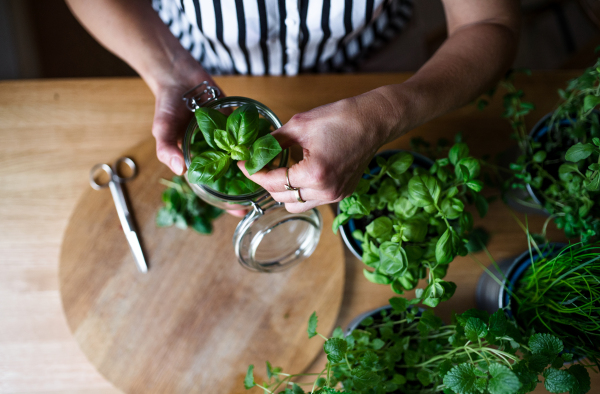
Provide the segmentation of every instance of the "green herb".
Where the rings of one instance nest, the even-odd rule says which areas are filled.
[[[479,194],[484,184],[476,178],[480,175],[480,161],[470,156],[468,146],[459,139],[447,152],[448,157],[438,158],[429,170],[418,167],[411,169],[413,157],[410,153],[400,152],[386,160],[379,156],[375,159],[380,169],[375,173],[366,173],[353,194],[340,202],[340,214],[334,219],[333,230],[353,219],[366,221],[367,225],[351,234],[361,243],[363,251],[362,260],[371,270],[364,270],[365,277],[372,282],[382,284],[391,284],[392,289],[399,294],[415,288],[420,279],[428,278],[428,286],[424,289],[417,289],[417,297],[412,303],[422,302],[426,305],[434,307],[452,296],[456,287],[454,283],[443,281],[449,263],[458,255],[466,256],[468,236],[473,227],[472,214],[464,209],[468,201],[474,201],[482,217],[487,211],[487,200]],[[482,237],[474,241],[472,247],[488,240]],[[446,149],[438,149],[438,154]]]
[[[182,177],[176,176],[170,181],[161,178],[160,182],[169,187],[162,193],[162,200],[165,205],[158,212],[156,218],[156,224],[160,227],[166,227],[174,225],[182,229],[186,229],[190,227],[200,234],[212,234],[212,221],[222,214],[223,210],[215,207],[204,202],[197,196],[193,192],[183,179]]]
[[[513,302],[517,302],[512,308],[517,320],[524,328],[549,333],[561,339],[566,349],[576,354],[587,358],[597,366],[600,358],[600,350],[597,345],[600,341],[600,289],[599,285],[600,271],[600,243],[587,246],[577,244],[568,246],[555,255],[551,254],[547,257],[539,256],[520,278],[515,286]],[[542,248],[543,253],[548,251]]]
[[[397,297],[390,299],[392,308],[381,311],[378,315],[364,319],[359,327],[344,338],[339,327],[330,339],[316,332],[316,314],[309,319],[309,336],[321,336],[324,340],[324,351],[327,356],[326,366],[320,373],[290,374],[275,369],[267,362],[267,382],[255,385],[252,365],[245,380],[245,388],[257,387],[268,393],[275,393],[279,389],[285,389],[282,393],[297,394],[306,392],[291,380],[299,376],[312,377],[312,383],[304,383],[307,392],[320,393],[403,393],[436,394],[441,393],[482,394],[520,394],[535,390],[540,374],[545,377],[544,386],[552,392],[586,393],[590,388],[590,379],[586,369],[580,365],[563,368],[563,359],[567,353],[559,354],[563,349],[562,341],[549,334],[536,334],[524,337],[501,309],[491,316],[484,312],[472,309],[460,315],[454,315],[452,325],[444,325],[431,309],[421,313],[413,306],[407,307],[407,300]]]
[[[580,237],[584,243],[592,242],[600,232],[600,206],[596,203],[600,197],[600,120],[594,109],[600,102],[600,58],[594,67],[588,69],[580,76],[570,81],[566,90],[559,90],[559,94],[563,101],[554,112],[546,124],[548,131],[542,136],[531,136],[527,133],[524,118],[535,106],[531,103],[523,100],[524,92],[514,87],[512,74],[501,84],[508,92],[504,97],[505,112],[503,116],[508,119],[514,131],[513,136],[520,146],[521,154],[510,167],[514,172],[514,176],[506,181],[505,188],[525,189],[527,185],[531,186],[558,227],[564,230],[567,238]],[[527,200],[520,202],[524,205],[531,205],[532,201]]]
[[[191,183],[206,185],[222,193],[230,195],[239,195],[252,193],[260,189],[260,186],[245,177],[234,162],[244,160],[246,169],[251,176],[261,169],[274,159],[283,150],[276,139],[270,135],[271,125],[266,119],[260,119],[257,107],[249,103],[236,109],[228,117],[220,112],[209,108],[198,108],[195,113],[200,131],[193,136],[191,149],[192,161],[188,169],[188,178]]]

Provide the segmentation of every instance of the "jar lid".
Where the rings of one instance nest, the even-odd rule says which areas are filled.
[[[322,219],[319,211],[314,209],[301,213],[291,213],[287,211],[282,203],[276,202],[270,198],[262,204],[255,204],[253,209],[238,225],[233,237],[233,243],[236,255],[241,265],[251,270],[261,272],[277,272],[288,268],[308,257],[313,253],[319,241],[322,225]]]

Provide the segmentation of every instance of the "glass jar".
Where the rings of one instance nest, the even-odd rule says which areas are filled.
[[[194,193],[209,204],[227,210],[250,209],[249,213],[240,221],[234,233],[233,244],[236,255],[241,265],[250,270],[262,272],[276,272],[290,267],[311,255],[319,241],[322,225],[321,215],[316,208],[302,213],[290,213],[285,209],[284,204],[274,201],[268,192],[262,188],[251,194],[239,195],[224,194],[205,185],[192,184],[188,181]],[[283,125],[272,111],[263,104],[245,97],[230,97],[220,98],[218,89],[210,86],[205,82],[186,93],[183,97],[189,109],[193,111],[200,106],[217,110],[226,109],[234,109],[246,104],[252,104],[256,106],[260,115],[271,123],[275,130]],[[190,166],[192,161],[191,144],[193,135],[200,130],[195,117],[188,126],[182,145],[186,169]],[[287,167],[290,151],[286,149],[270,164],[270,168]],[[209,96],[198,104],[205,95]],[[192,94],[201,91],[197,96]]]

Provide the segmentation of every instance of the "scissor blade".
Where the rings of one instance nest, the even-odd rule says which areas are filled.
[[[148,269],[141,247],[139,240],[136,233],[132,231],[127,233],[127,239],[134,257],[135,262],[139,271],[143,273],[147,273]]]

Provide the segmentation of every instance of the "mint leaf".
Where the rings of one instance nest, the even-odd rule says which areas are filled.
[[[425,387],[429,386],[432,382],[433,378],[431,372],[428,371],[424,369],[421,369],[417,374],[417,378],[421,384]]]
[[[360,361],[361,367],[362,365],[365,369],[369,369],[372,368],[379,362],[379,358],[375,353],[371,351],[368,351],[361,357]]]
[[[282,150],[281,146],[275,138],[270,134],[269,134],[256,140],[252,145],[250,149],[250,159],[245,162],[245,167],[249,174],[252,175],[257,172],[265,166],[279,154]]]
[[[589,374],[587,370],[583,365],[579,364],[575,364],[568,369],[568,372],[575,378],[576,382],[570,390],[570,394],[584,394],[588,392],[591,388],[591,382]]]
[[[565,160],[572,162],[577,162],[584,159],[588,158],[596,149],[593,144],[583,144],[580,142],[570,147],[567,151],[565,155]]]
[[[532,335],[529,341],[529,346],[533,354],[539,354],[548,355],[552,356],[557,355],[563,350],[563,344],[561,340],[550,334],[541,333]]]
[[[379,376],[375,373],[364,369],[359,367],[351,371],[352,375],[352,381],[354,385],[357,390],[364,390],[368,388],[372,387],[377,384],[380,380]]]
[[[316,329],[317,327],[318,318],[317,317],[316,312],[313,312],[310,317],[308,323],[308,328],[307,330],[309,339],[317,335]]]
[[[495,313],[491,315],[489,322],[489,333],[496,337],[503,337],[506,333],[508,321],[504,312],[504,310],[500,309],[495,312]]]
[[[253,373],[254,366],[253,365],[249,365],[244,381],[244,387],[247,389],[249,389],[255,386],[256,385],[254,380]]]
[[[191,183],[200,184],[208,183],[220,179],[227,171],[231,163],[231,157],[226,152],[214,151],[206,151],[195,157],[193,159],[188,170],[188,179]]]
[[[486,325],[483,321],[478,318],[474,317],[469,317],[464,327],[465,335],[471,342],[477,343],[479,338],[483,338],[488,334],[488,329]]]
[[[200,130],[205,140],[210,147],[214,149],[218,148],[214,140],[214,133],[216,129],[226,130],[227,117],[219,111],[209,108],[200,107],[195,110],[195,116]]]
[[[491,394],[514,394],[518,392],[521,387],[521,384],[516,374],[507,367],[498,363],[494,363],[489,366],[489,371],[492,378],[489,381],[488,389]]]
[[[341,327],[336,327],[333,332],[331,337],[338,338],[344,339],[344,335],[343,331]]]
[[[236,137],[237,145],[249,146],[256,140],[258,133],[259,115],[256,106],[250,104],[246,104],[236,109],[227,119],[227,131]]]
[[[330,338],[325,342],[324,346],[324,350],[327,355],[327,359],[331,362],[335,363],[339,362],[343,359],[347,349],[347,344],[345,340],[338,338]]]
[[[397,297],[393,297],[389,299],[389,304],[393,307],[394,311],[399,312],[405,312],[407,309],[408,302],[405,298]]]
[[[449,371],[443,378],[443,383],[449,388],[457,393],[464,394],[475,394],[477,390],[475,383],[477,379],[474,366],[468,363],[464,363],[456,366]]]
[[[304,390],[299,386],[295,383],[293,383],[292,386],[292,394],[305,394]]]
[[[575,377],[564,370],[560,370],[552,368],[548,368],[543,375],[545,379],[544,385],[547,390],[552,393],[563,393],[571,390],[578,382]]]
[[[486,393],[488,382],[486,378],[478,378],[475,382],[475,388],[481,393]]]

